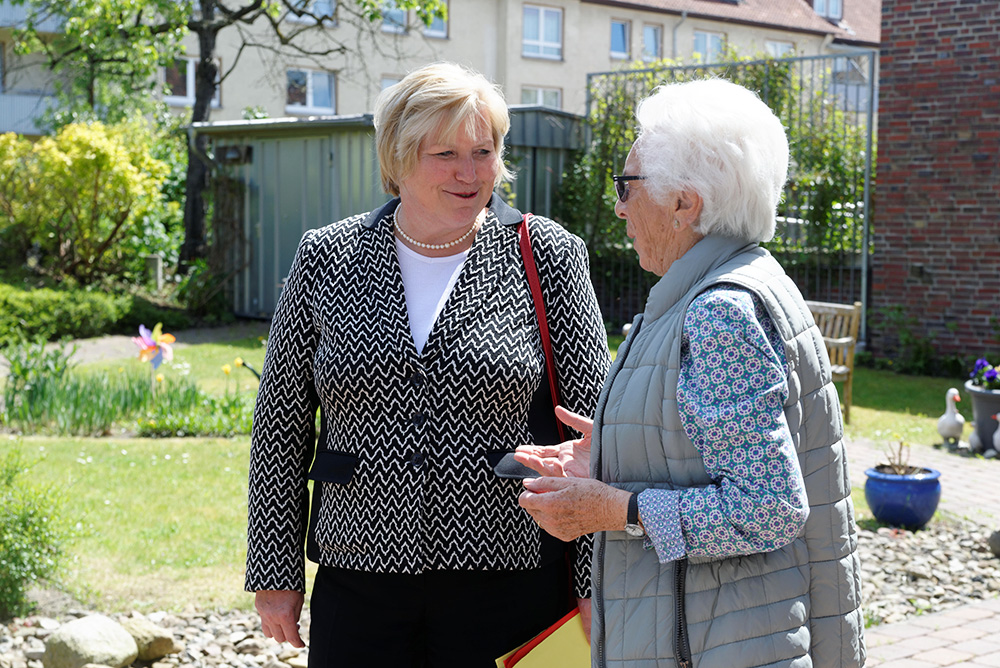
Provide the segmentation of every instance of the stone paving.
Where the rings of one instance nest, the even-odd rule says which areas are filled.
[[[992,598],[945,611],[921,615],[899,623],[881,625],[867,629],[868,668],[935,668],[942,666],[961,668],[1000,668],[1000,598]],[[976,522],[993,530],[1000,529],[1000,462],[961,456],[925,446],[913,445],[909,463],[936,469],[941,472],[942,495],[938,510]],[[856,440],[847,444],[853,484],[864,487],[866,469],[886,459],[884,448],[869,441]]]

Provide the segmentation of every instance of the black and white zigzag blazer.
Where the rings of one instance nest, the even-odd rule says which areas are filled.
[[[308,557],[319,564],[373,572],[419,573],[431,570],[515,570],[535,568],[565,553],[565,546],[541,531],[517,503],[520,481],[498,478],[491,467],[498,455],[524,443],[540,442],[528,406],[552,415],[537,321],[515,229],[522,216],[495,196],[450,297],[435,322],[422,354],[418,356],[411,336],[390,217],[399,201],[304,234],[273,318],[254,416],[249,481],[247,589],[305,589],[303,546],[308,534]],[[585,243],[548,219],[533,216],[529,226],[545,302],[563,405],[580,414],[591,416],[610,363],[603,323],[590,278]],[[575,595],[589,597],[590,541],[575,542]],[[315,480],[311,509],[306,479]],[[317,406],[321,415],[318,445],[315,436]]]

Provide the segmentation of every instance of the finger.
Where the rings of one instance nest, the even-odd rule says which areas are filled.
[[[293,625],[285,625],[284,633],[285,637],[285,641],[296,647],[304,647],[304,644],[299,633],[299,626],[297,623]]]
[[[536,456],[524,453],[516,452],[514,458],[515,461],[543,475],[547,473],[545,469],[545,462]]]
[[[575,413],[561,406],[555,408],[556,417],[566,425],[586,435],[592,431],[593,425],[593,421],[586,417]]]
[[[556,477],[543,477],[541,478],[525,478],[522,482],[525,489],[536,494],[542,494],[561,490],[573,484],[572,480],[566,478]]]

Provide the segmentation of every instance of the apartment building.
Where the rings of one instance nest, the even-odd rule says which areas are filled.
[[[269,49],[241,49],[246,37],[233,29],[221,32],[217,46],[220,71],[227,73],[213,102],[212,120],[240,120],[247,108],[256,108],[273,117],[368,113],[381,89],[399,80],[414,67],[438,60],[450,60],[472,67],[502,85],[511,104],[540,104],[576,113],[585,112],[587,73],[613,71],[635,62],[672,58],[690,62],[713,62],[728,45],[742,54],[799,55],[828,55],[878,47],[882,0],[448,0],[448,18],[424,27],[413,14],[387,3],[383,21],[363,34],[347,22],[333,23],[301,36],[315,47],[328,37],[350,46],[347,54],[319,58],[279,55]],[[44,75],[7,75],[3,64],[17,60],[17,72],[29,71],[25,59],[12,57],[9,26],[23,10],[0,0],[0,131],[25,131],[25,119],[3,110],[17,96],[32,96],[37,114],[47,89]],[[165,101],[180,114],[193,103],[196,39],[189,35],[186,54],[161,75]],[[337,0],[303,0],[314,15],[338,16]],[[264,43],[269,39],[267,25],[252,26],[251,36]]]

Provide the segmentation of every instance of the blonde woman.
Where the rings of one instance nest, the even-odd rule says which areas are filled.
[[[588,614],[590,540],[563,543],[544,534],[517,504],[520,481],[498,477],[492,467],[498,457],[523,442],[552,443],[557,440],[534,307],[518,247],[517,225],[523,217],[492,192],[509,174],[501,159],[510,118],[499,90],[479,74],[452,64],[435,64],[417,70],[381,94],[375,109],[376,140],[384,189],[395,198],[382,207],[304,234],[274,316],[254,420],[250,469],[247,589],[254,592],[265,635],[302,647],[297,626],[305,591],[304,553],[319,566],[311,598],[309,666],[486,666],[560,617],[575,598]],[[548,219],[532,217],[530,226],[563,399],[575,412],[591,413],[609,364],[605,330],[590,280],[585,244]],[[317,443],[314,427],[318,406],[322,422]],[[315,481],[311,503],[306,488],[309,479]]]

